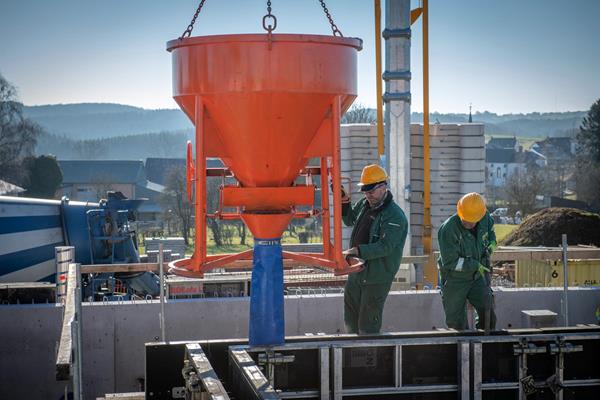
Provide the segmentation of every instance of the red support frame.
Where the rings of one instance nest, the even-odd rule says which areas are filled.
[[[320,156],[321,205],[323,253],[301,253],[282,251],[283,259],[293,260],[313,266],[325,267],[331,270],[337,275],[341,275],[359,271],[363,268],[364,261],[355,257],[347,259],[343,256],[341,200],[341,141],[340,137],[341,97],[336,95],[330,104],[331,116],[328,121],[329,145],[325,153]],[[200,96],[196,96],[195,120],[196,124],[195,165],[192,176],[195,193],[194,199],[195,221],[195,250],[191,259],[180,259],[170,263],[171,271],[179,275],[191,277],[202,277],[204,273],[214,268],[226,268],[235,261],[252,259],[253,249],[234,254],[206,255],[206,217],[215,217],[226,220],[241,219],[241,213],[218,213],[207,215],[206,207],[206,185],[207,175],[216,176],[217,172],[206,170],[206,111]],[[330,232],[331,205],[329,201],[329,181],[330,177],[332,182],[333,212],[333,244]],[[305,218],[316,215],[313,212],[295,212],[294,218]],[[309,172],[316,173],[316,168],[312,167]],[[190,175],[188,165],[188,180]]]

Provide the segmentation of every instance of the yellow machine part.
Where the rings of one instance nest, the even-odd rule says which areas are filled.
[[[516,260],[515,281],[517,287],[562,287],[564,284],[563,265],[562,261],[540,261],[534,260],[530,261]],[[600,286],[600,260],[592,259],[594,260],[568,260],[569,286]]]

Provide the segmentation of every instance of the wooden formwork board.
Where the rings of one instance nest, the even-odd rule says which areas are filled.
[[[483,147],[479,148],[465,148],[454,147],[450,148],[430,148],[430,159],[450,159],[473,160],[485,160],[485,150]],[[423,158],[423,148],[420,146],[411,146],[410,153],[411,151],[411,158],[417,157],[418,158]]]
[[[444,136],[430,136],[429,144],[431,148],[457,147],[474,148],[485,148],[485,140],[484,136],[461,136],[457,130],[456,134]],[[422,147],[423,145],[423,135],[411,135],[411,146]]]
[[[341,137],[340,144],[342,149],[355,148],[353,147],[362,148],[377,148],[377,137],[363,136],[351,136],[347,137]]]
[[[341,126],[340,133],[341,137],[356,136],[377,136],[376,126],[371,124],[342,124]]]
[[[431,204],[435,204],[442,205],[452,204],[456,205],[461,196],[459,193],[432,193],[430,197]],[[411,203],[423,203],[423,191],[414,190],[412,187],[411,196]]]
[[[430,173],[430,178],[431,182],[438,181],[474,182],[480,182],[484,181],[485,175],[485,170],[475,171],[441,170],[432,170]],[[411,180],[419,181],[424,179],[424,171],[419,169],[411,169]]]
[[[430,209],[431,216],[435,216],[447,218],[456,213],[456,204],[431,204]],[[424,212],[424,205],[421,203],[411,203],[411,210],[410,212],[411,216],[422,216]]]
[[[430,135],[447,135],[459,131],[461,135],[468,136],[482,136],[485,134],[484,129],[484,124],[471,123],[473,124],[430,124]],[[410,128],[411,134],[422,134],[423,130],[423,124],[413,123]]]
[[[485,182],[431,182],[430,189],[430,193],[454,193],[462,195],[472,192],[485,193]],[[424,182],[416,180],[411,180],[411,191],[423,192],[424,188]]]
[[[430,170],[441,170],[439,171],[448,170],[471,171],[478,171],[485,170],[485,159],[469,160],[465,160],[458,158],[453,159],[430,159]],[[411,159],[411,169],[419,170],[423,170],[423,158],[413,156]]]

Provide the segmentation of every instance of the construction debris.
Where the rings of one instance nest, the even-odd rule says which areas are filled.
[[[571,208],[547,208],[536,213],[526,218],[522,224],[501,241],[500,245],[521,246],[560,246],[562,242],[562,234],[567,234],[568,245],[589,245],[600,246],[600,215]]]

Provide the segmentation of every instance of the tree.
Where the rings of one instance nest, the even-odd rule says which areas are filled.
[[[42,131],[41,127],[23,116],[23,106],[17,99],[16,88],[7,81],[0,74],[0,179],[11,181],[12,183],[23,184],[26,178],[26,174],[22,165],[24,158],[34,155],[34,150],[37,138]]]
[[[536,196],[544,192],[545,182],[540,172],[537,168],[532,168],[526,172],[518,170],[508,178],[505,188],[506,197],[514,211],[520,210],[524,215],[532,213],[535,210]]]
[[[600,98],[591,107],[587,115],[583,120],[579,133],[577,135],[578,149],[576,159],[576,186],[578,199],[586,202],[596,208],[600,209]]]
[[[161,196],[159,201],[166,210],[170,210],[174,220],[180,228],[185,244],[189,246],[189,235],[192,224],[192,217],[193,209],[192,204],[187,200],[186,177],[184,169],[180,167],[175,167],[167,171],[165,191]]]
[[[24,186],[27,190],[26,195],[30,197],[54,199],[55,194],[63,180],[62,172],[58,163],[55,157],[51,155],[42,155],[38,157],[29,157],[23,162],[27,171],[27,180]]]
[[[115,191],[116,189],[114,186],[114,177],[107,171],[103,171],[94,175],[94,176],[91,180],[91,189],[93,190],[95,198],[94,200],[99,200],[107,197],[107,191]]]
[[[219,188],[221,184],[221,178],[217,177],[207,177],[206,182],[207,186],[206,191],[207,195],[206,202],[207,212],[213,213],[218,210],[219,202]],[[215,244],[219,247],[223,245],[223,232],[221,222],[215,218],[207,218],[207,224],[212,231]]]
[[[579,133],[577,135],[577,139],[579,146],[580,154],[585,154],[589,159],[595,163],[600,164],[600,99],[598,99],[591,107],[586,117],[584,117]]]
[[[73,147],[76,155],[81,159],[88,160],[105,159],[108,152],[109,154],[109,146],[107,146],[106,140],[100,139],[94,140],[82,140],[74,143]]]
[[[341,123],[347,124],[354,123],[373,123],[377,122],[375,110],[368,108],[361,104],[357,103],[352,106],[341,118]]]

